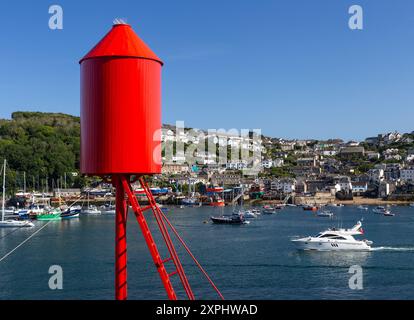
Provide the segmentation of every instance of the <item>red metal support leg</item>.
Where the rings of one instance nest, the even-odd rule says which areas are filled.
[[[138,223],[140,227],[149,250],[162,282],[167,293],[168,298],[171,300],[177,300],[177,297],[170,280],[170,277],[164,265],[164,261],[161,257],[145,218],[142,210],[130,185],[129,177],[123,176],[119,176],[123,187],[123,192],[126,192],[128,198],[136,217]]]
[[[117,300],[123,300],[127,299],[127,253],[126,230],[128,207],[127,198],[131,205],[153,260],[165,289],[170,300],[176,300],[177,296],[171,282],[171,277],[177,274],[179,277],[187,296],[190,300],[194,300],[195,298],[174,245],[168,231],[168,225],[180,242],[212,286],[222,299],[224,298],[209,276],[196,259],[188,247],[164,214],[159,208],[148,186],[142,176],[138,178],[140,184],[150,204],[141,208],[132,188],[129,175],[112,175],[112,183],[116,190],[116,228],[115,261],[115,296]],[[147,223],[144,215],[144,211],[151,209],[153,213],[166,246],[170,255],[167,259],[162,259]],[[168,273],[164,265],[170,261],[175,265],[175,271]]]
[[[181,282],[188,298],[193,301],[195,298],[188,280],[181,263],[174,245],[170,236],[166,225],[160,213],[161,211],[158,206],[148,186],[143,177],[139,177],[139,181],[146,195],[149,202],[149,206],[152,210],[165,243],[171,256],[171,260],[172,260],[175,266]]]
[[[114,175],[112,178],[114,187],[116,188],[116,220],[115,257],[115,296],[116,300],[127,300],[127,239],[126,235],[127,215],[127,211],[128,209],[125,198],[125,192],[119,176]]]

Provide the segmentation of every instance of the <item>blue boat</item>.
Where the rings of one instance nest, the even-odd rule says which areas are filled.
[[[66,209],[66,210],[62,212],[61,217],[63,219],[67,219],[78,218],[81,212],[81,209],[83,209],[79,206],[73,206],[75,207],[70,207]]]

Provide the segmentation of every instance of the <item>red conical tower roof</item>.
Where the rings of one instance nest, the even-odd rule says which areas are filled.
[[[114,24],[112,28],[93,49],[82,58],[79,63],[82,63],[84,60],[99,57],[133,57],[153,60],[158,62],[162,65],[163,63],[157,55],[139,38],[130,25],[123,23]]]

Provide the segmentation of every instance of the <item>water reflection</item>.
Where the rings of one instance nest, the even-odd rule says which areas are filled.
[[[372,253],[367,251],[300,251],[298,250],[296,254],[296,259],[301,263],[307,265],[317,266],[338,267],[348,267],[352,265],[364,265],[368,262],[372,255]]]

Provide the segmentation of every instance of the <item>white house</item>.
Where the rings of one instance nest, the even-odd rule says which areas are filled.
[[[337,155],[338,151],[336,150],[324,150],[323,152],[322,150],[322,155],[325,156],[333,156]]]
[[[271,186],[271,190],[275,190],[280,191],[284,193],[291,193],[295,191],[295,189],[296,181],[293,179],[280,179],[272,181]]]
[[[232,162],[227,162],[226,165],[226,169],[235,170],[241,170],[245,168],[247,168],[247,162],[245,161],[236,161]]]
[[[270,169],[273,165],[273,161],[271,160],[263,160],[262,163],[262,167],[265,168]]]
[[[352,184],[350,178],[346,176],[342,177],[337,180],[337,185],[339,185],[339,191],[341,191],[350,192],[352,189]]]
[[[355,193],[363,193],[367,191],[368,189],[368,183],[366,182],[353,182],[352,185],[352,192]]]

